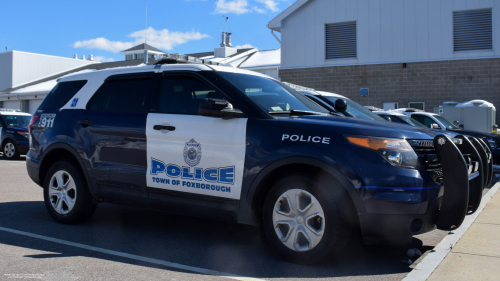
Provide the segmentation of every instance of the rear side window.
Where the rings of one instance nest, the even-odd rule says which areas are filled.
[[[87,80],[80,80],[74,81],[61,82],[56,85],[46,97],[37,110],[57,110],[64,106],[68,102],[87,82]]]
[[[151,107],[151,100],[153,92],[153,84],[152,79],[127,79],[106,81],[95,94],[88,107],[89,110],[102,111],[127,112],[141,112],[150,111]]]

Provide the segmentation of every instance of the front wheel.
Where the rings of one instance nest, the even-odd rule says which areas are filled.
[[[308,174],[296,174],[287,176],[275,183],[268,195],[264,204],[263,213],[263,229],[269,241],[283,258],[288,261],[301,264],[315,264],[335,255],[340,254],[348,242],[352,227],[348,219],[350,207],[346,202],[350,202],[342,187],[337,181],[324,183]]]
[[[19,153],[16,146],[14,142],[10,140],[9,140],[5,142],[2,148],[2,150],[4,157],[10,160],[15,160],[19,158]]]
[[[72,163],[65,161],[58,161],[50,168],[46,176],[44,186],[44,199],[46,207],[50,215],[59,223],[69,224],[82,222],[91,217],[95,210],[97,205],[94,201],[92,196],[81,173]]]

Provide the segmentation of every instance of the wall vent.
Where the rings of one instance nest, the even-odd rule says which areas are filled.
[[[325,27],[326,55],[326,59],[357,58],[357,53],[356,22],[344,22],[342,23],[326,24]]]
[[[453,24],[454,46],[454,51],[485,50],[492,50],[492,9],[487,9],[485,10],[479,10],[467,11],[453,12]]]

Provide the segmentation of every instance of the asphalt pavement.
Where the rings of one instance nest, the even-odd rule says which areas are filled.
[[[46,211],[41,188],[31,181],[27,174],[24,160],[11,161],[0,159],[0,278],[38,278],[45,280],[227,280],[226,273],[244,277],[271,280],[402,280],[413,267],[401,262],[405,257],[408,246],[400,247],[383,245],[377,246],[363,246],[358,239],[353,239],[346,254],[337,260],[329,260],[315,266],[304,266],[288,263],[275,254],[265,240],[259,228],[171,214],[143,209],[101,203],[91,219],[79,225],[64,225],[56,223]],[[437,230],[414,237],[412,246],[427,252],[440,242],[447,232]]]

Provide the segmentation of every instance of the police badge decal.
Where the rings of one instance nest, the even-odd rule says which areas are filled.
[[[186,142],[183,153],[184,159],[187,164],[192,167],[197,165],[200,161],[202,155],[201,144],[197,143],[194,139],[192,139],[188,142]]]

